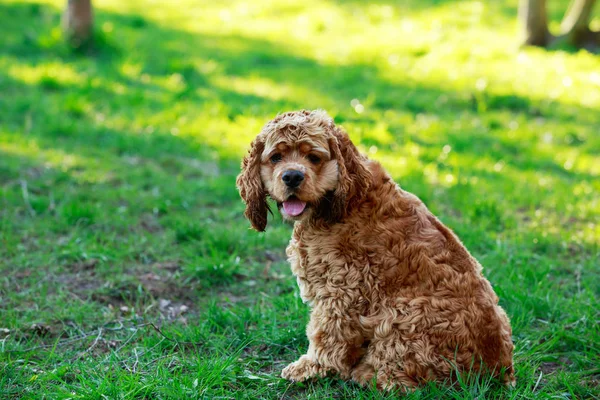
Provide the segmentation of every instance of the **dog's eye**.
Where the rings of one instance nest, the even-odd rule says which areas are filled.
[[[281,154],[273,154],[275,155],[271,156],[270,160],[272,163],[276,163],[282,160],[282,158]]]
[[[321,158],[315,155],[311,154],[309,154],[308,157],[309,161],[314,164],[318,164],[321,160]]]

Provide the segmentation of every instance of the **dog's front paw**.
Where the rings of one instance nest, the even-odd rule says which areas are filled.
[[[323,370],[318,363],[310,359],[304,354],[301,358],[284,368],[281,375],[282,378],[295,382],[301,382],[319,376],[323,376]]]

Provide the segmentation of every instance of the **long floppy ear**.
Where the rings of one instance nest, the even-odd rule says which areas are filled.
[[[267,223],[267,212],[271,212],[266,199],[266,192],[261,179],[260,172],[260,161],[261,155],[264,149],[264,142],[257,137],[252,143],[249,152],[244,158],[241,165],[241,172],[236,179],[236,183],[241,197],[246,204],[246,208],[244,214],[251,223],[253,228],[260,232],[265,230]]]
[[[338,185],[336,189],[333,193],[330,206],[330,220],[338,221],[346,215],[347,211],[353,208],[366,194],[369,188],[372,177],[365,164],[367,160],[357,149],[351,141],[347,133],[336,127],[333,127],[333,137],[329,139],[330,150],[338,165]]]

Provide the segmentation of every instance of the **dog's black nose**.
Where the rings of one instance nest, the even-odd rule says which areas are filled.
[[[304,174],[301,172],[297,170],[288,170],[283,173],[282,178],[283,182],[289,187],[291,188],[295,188],[299,186],[300,184],[304,179]]]

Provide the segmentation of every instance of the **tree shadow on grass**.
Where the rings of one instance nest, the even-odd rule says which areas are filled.
[[[461,112],[477,115],[477,106],[470,92],[452,92],[409,82],[403,85],[393,84],[381,78],[378,69],[371,65],[326,65],[290,52],[270,42],[238,36],[198,35],[157,26],[141,17],[99,12],[99,24],[106,20],[122,31],[103,41],[114,43],[108,48],[100,47],[94,58],[84,60],[65,52],[58,41],[46,38],[58,22],[58,10],[34,4],[27,6],[10,6],[2,15],[20,15],[31,17],[42,14],[46,25],[41,24],[35,33],[25,33],[19,42],[20,31],[10,32],[6,39],[5,53],[24,65],[32,65],[49,60],[64,62],[84,76],[84,82],[77,87],[72,84],[64,85],[48,76],[31,89],[58,100],[67,100],[65,106],[68,117],[82,116],[85,103],[102,105],[113,111],[110,104],[103,104],[122,97],[130,109],[137,109],[147,114],[164,109],[178,102],[188,102],[201,106],[216,99],[229,108],[228,116],[231,120],[251,109],[270,117],[274,111],[284,111],[284,107],[299,108],[303,106],[292,94],[275,99],[215,85],[214,78],[265,78],[274,85],[291,83],[296,86],[311,88],[315,94],[334,102],[360,96],[374,95],[372,107],[382,112],[391,109],[413,114],[423,113],[434,114],[440,109],[438,101],[442,96],[449,99],[443,107],[446,113]],[[491,111],[531,112],[533,116],[539,116],[540,111],[526,98],[490,95],[487,104]],[[152,78],[167,78],[175,75],[183,84],[172,90],[153,83]],[[369,116],[343,113],[339,118],[347,121],[373,123]],[[542,115],[548,118],[565,118],[558,105]],[[115,54],[114,49],[125,35],[134,38]],[[137,65],[140,69],[128,74],[122,72],[126,63]],[[76,97],[82,99],[82,107],[78,107],[75,100],[67,101]],[[55,108],[47,112],[55,114],[66,110]],[[158,33],[159,40],[145,32]],[[202,62],[215,65],[203,69]],[[579,113],[586,113],[584,108],[573,110]],[[5,91],[12,92],[9,84]],[[39,43],[52,43],[45,47]],[[115,86],[126,88],[120,91]],[[15,94],[21,87],[12,90]]]

